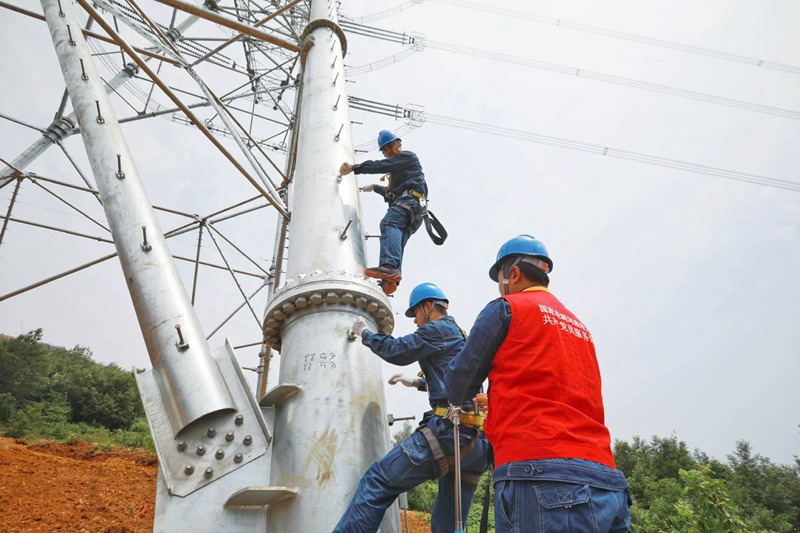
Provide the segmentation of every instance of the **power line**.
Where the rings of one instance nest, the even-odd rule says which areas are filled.
[[[351,108],[397,118],[409,116],[415,112],[414,123],[419,124],[425,121],[435,124],[454,128],[544,144],[605,156],[717,177],[792,191],[800,192],[800,182],[775,178],[694,163],[596,144],[589,143],[494,125],[406,109],[396,105],[382,103],[350,96]],[[405,109],[405,113],[400,112]]]
[[[792,110],[780,108],[684,89],[578,68],[483,50],[428,40],[426,45],[435,49],[477,57],[564,74],[665,94],[721,105],[784,117],[800,121],[800,112]]]
[[[426,114],[426,118],[429,122],[450,127],[512,138],[520,140],[545,144],[616,158],[708,175],[782,189],[800,192],[800,183],[792,181],[774,178],[672,159],[626,150],[551,136],[509,128],[438,115]]]
[[[355,22],[365,23],[384,18],[396,14],[416,5],[421,4],[423,0],[407,0],[407,1],[399,5],[389,9],[369,15],[358,17],[349,17],[349,19]]]
[[[363,29],[369,27],[350,22],[343,22],[342,26],[345,30],[369,37],[400,42],[397,36],[404,36],[407,40],[401,44],[410,43],[415,50],[421,50],[427,47],[446,52],[454,53],[569,75],[664,94],[686,98],[729,107],[773,115],[800,121],[800,111],[797,111],[754,103],[701,92],[688,90],[595,71],[485,50],[420,38],[418,34],[408,34],[388,31],[386,36],[382,35],[383,30],[371,27],[369,32]]]
[[[429,0],[437,3],[495,14],[511,18],[527,20],[538,23],[560,27],[602,35],[608,37],[636,42],[680,51],[768,69],[786,72],[793,74],[800,74],[800,67],[701,47],[610,29],[597,26],[583,24],[558,18],[549,17],[463,0]]]

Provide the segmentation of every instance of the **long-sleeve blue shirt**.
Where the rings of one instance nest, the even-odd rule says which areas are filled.
[[[457,357],[450,361],[446,374],[446,385],[447,397],[453,405],[460,405],[472,399],[480,390],[481,385],[488,376],[495,355],[506,338],[511,321],[511,311],[510,306],[506,300],[499,298],[487,304],[478,316],[471,330],[464,347]]]
[[[427,197],[428,190],[421,164],[416,154],[410,151],[401,151],[393,156],[382,160],[369,160],[352,166],[355,174],[390,174],[390,181],[387,187],[376,185],[374,191],[382,196],[387,203],[393,203],[394,199],[400,197],[405,191],[416,191]]]
[[[403,366],[418,362],[426,377],[430,406],[448,406],[447,396],[445,392],[445,374],[448,364],[464,347],[465,339],[462,331],[452,317],[446,316],[419,327],[414,333],[402,337],[396,338],[386,334],[374,333],[369,330],[362,331],[362,343],[384,360],[392,364]]]

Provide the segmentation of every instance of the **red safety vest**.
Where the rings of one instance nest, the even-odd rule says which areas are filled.
[[[600,462],[614,469],[615,465],[610,446],[610,434],[604,423],[604,412],[601,389],[601,379],[592,338],[586,327],[545,288],[535,287],[504,297],[511,309],[511,321],[506,338],[494,357],[489,374],[489,407],[485,430],[494,450],[496,467],[508,462],[542,459],[571,458]]]

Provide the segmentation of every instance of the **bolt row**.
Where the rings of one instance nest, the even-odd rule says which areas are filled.
[[[280,346],[279,332],[281,324],[290,315],[298,310],[311,306],[331,305],[338,304],[348,305],[365,310],[375,317],[384,333],[391,333],[394,322],[390,311],[379,302],[346,290],[327,290],[323,291],[314,291],[300,295],[276,308],[268,316],[265,323],[265,337],[274,349],[279,350]]]
[[[206,447],[200,443],[195,449],[195,454],[199,457],[204,456],[207,451]],[[191,463],[187,463],[184,468],[184,473],[189,476],[195,472],[195,466]],[[176,446],[179,452],[183,452],[187,450],[188,446],[186,441],[179,441]],[[214,455],[217,460],[222,460],[225,456],[225,450],[219,447]],[[207,437],[214,438],[217,434],[217,430],[213,427],[209,427],[206,433]],[[252,445],[253,439],[251,435],[246,435],[243,440],[243,443],[246,447]],[[232,442],[235,437],[234,431],[228,431],[225,435],[225,441]],[[238,464],[243,461],[243,453],[237,452],[234,456],[234,463]],[[207,478],[213,477],[213,467],[207,467],[203,475]],[[243,425],[244,419],[241,414],[236,416],[234,421],[237,426]]]
[[[189,348],[189,344],[185,341],[179,325],[175,325],[178,340],[175,344],[176,348],[179,352],[186,352]],[[123,169],[122,154],[116,154],[116,166],[114,173],[117,179],[122,180],[127,177]],[[144,253],[148,253],[152,251],[152,245],[148,242],[147,231],[147,226],[141,226],[142,234],[142,241],[140,248]],[[102,114],[101,107],[99,100],[95,100],[96,112],[96,122],[103,125],[106,121]],[[81,79],[85,82],[89,82],[89,77],[87,73],[83,58],[78,58],[81,70]],[[68,36],[68,44],[73,47],[77,47],[77,43],[73,38],[71,26],[66,24]],[[65,17],[61,3],[61,0],[58,0],[59,17]],[[125,67],[130,69],[132,73],[135,66],[129,65]]]

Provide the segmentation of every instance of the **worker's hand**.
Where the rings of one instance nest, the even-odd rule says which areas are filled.
[[[361,188],[361,191],[366,192],[373,192],[374,190],[374,184],[369,184]]]
[[[394,385],[399,382],[407,387],[412,387],[414,382],[414,378],[409,378],[401,374],[397,374],[393,376],[388,380],[388,384]]]
[[[347,175],[353,171],[353,165],[348,162],[345,162],[340,166],[339,173],[342,176]]]
[[[485,412],[488,411],[488,397],[486,393],[479,393],[473,398],[473,402],[478,410]]]
[[[362,317],[358,317],[351,327],[353,334],[360,336],[367,327],[367,323]]]

